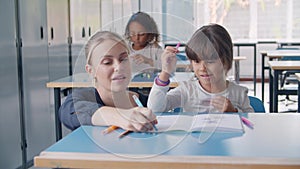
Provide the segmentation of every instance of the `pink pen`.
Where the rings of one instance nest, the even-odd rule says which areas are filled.
[[[180,41],[179,44],[178,42],[175,48],[176,48],[177,51],[180,45]],[[168,65],[170,62],[171,62],[169,57],[167,60]],[[174,52],[177,53],[177,52],[178,51]]]
[[[241,117],[242,122],[246,125],[251,128],[253,128],[254,125],[251,121],[244,117]]]
[[[178,43],[177,44],[175,48],[178,50],[178,49],[180,46],[180,42]]]

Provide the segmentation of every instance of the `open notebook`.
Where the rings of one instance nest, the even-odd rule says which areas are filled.
[[[156,124],[158,131],[150,131],[153,132],[163,132],[179,130],[189,132],[197,132],[195,131],[204,132],[244,132],[244,130],[240,116],[238,113],[232,114],[227,113],[217,114],[209,113],[211,114],[198,114],[193,116],[187,115],[169,115],[157,116],[158,124]]]

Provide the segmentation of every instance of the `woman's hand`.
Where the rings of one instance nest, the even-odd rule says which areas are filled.
[[[120,112],[120,124],[119,122],[118,126],[124,129],[125,130],[135,131],[144,132],[149,131],[153,129],[153,125],[157,124],[156,116],[154,115],[150,109],[143,107],[135,107],[130,109],[123,111],[125,112]]]
[[[218,97],[214,97],[211,101],[212,104],[218,111],[223,112],[238,112],[238,110],[234,107],[229,99],[223,96],[216,96]]]

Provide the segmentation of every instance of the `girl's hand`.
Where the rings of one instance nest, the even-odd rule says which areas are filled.
[[[162,67],[162,71],[168,73],[170,75],[174,73],[176,69],[176,63],[177,61],[176,54],[178,51],[177,49],[173,47],[167,46],[164,51],[161,57]]]
[[[120,114],[122,119],[120,122],[119,126],[124,129],[126,130],[144,132],[149,131],[153,129],[153,125],[157,124],[156,116],[152,112],[150,109],[143,107],[135,107],[130,109],[129,109],[123,113],[121,114]]]
[[[211,101],[212,104],[218,111],[223,112],[238,112],[236,108],[234,107],[229,99],[223,96],[216,96],[218,97],[214,97]]]
[[[148,65],[153,66],[153,60],[150,58],[148,58],[140,54],[136,54],[136,55],[131,56],[134,62],[139,65],[140,64],[145,63],[146,64],[150,64]]]

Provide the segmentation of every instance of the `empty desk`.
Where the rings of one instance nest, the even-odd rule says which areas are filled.
[[[297,109],[299,114],[300,112],[300,73],[296,73],[296,76],[298,80],[298,108]]]
[[[278,112],[278,95],[288,94],[293,95],[297,95],[297,90],[285,90],[279,89],[279,82],[278,84],[279,79],[279,75],[282,71],[289,70],[300,70],[300,61],[270,61],[268,62],[270,69],[269,73],[270,79],[270,87],[269,91],[270,95],[269,101],[270,103],[270,107],[269,111],[272,112]]]
[[[294,57],[300,56],[300,50],[270,50],[268,51],[261,51],[261,60],[262,64],[261,70],[262,70],[261,74],[262,82],[262,100],[264,103],[264,89],[265,71],[266,69],[270,69],[269,68],[268,66],[265,66],[265,58],[267,57],[270,62],[270,60],[279,59],[285,56],[290,56],[288,57],[296,56]]]
[[[234,58],[233,56],[234,64],[234,75],[236,83],[239,83],[240,77],[240,63],[238,63],[242,60],[246,60],[246,57],[244,56],[235,56]]]
[[[254,95],[256,95],[256,48],[257,40],[253,40],[250,39],[246,40],[237,40],[233,41],[233,45],[237,47],[237,54],[239,57],[240,53],[240,47],[253,47],[254,57],[253,56],[254,65],[253,69],[254,73],[253,77],[254,87]]]

